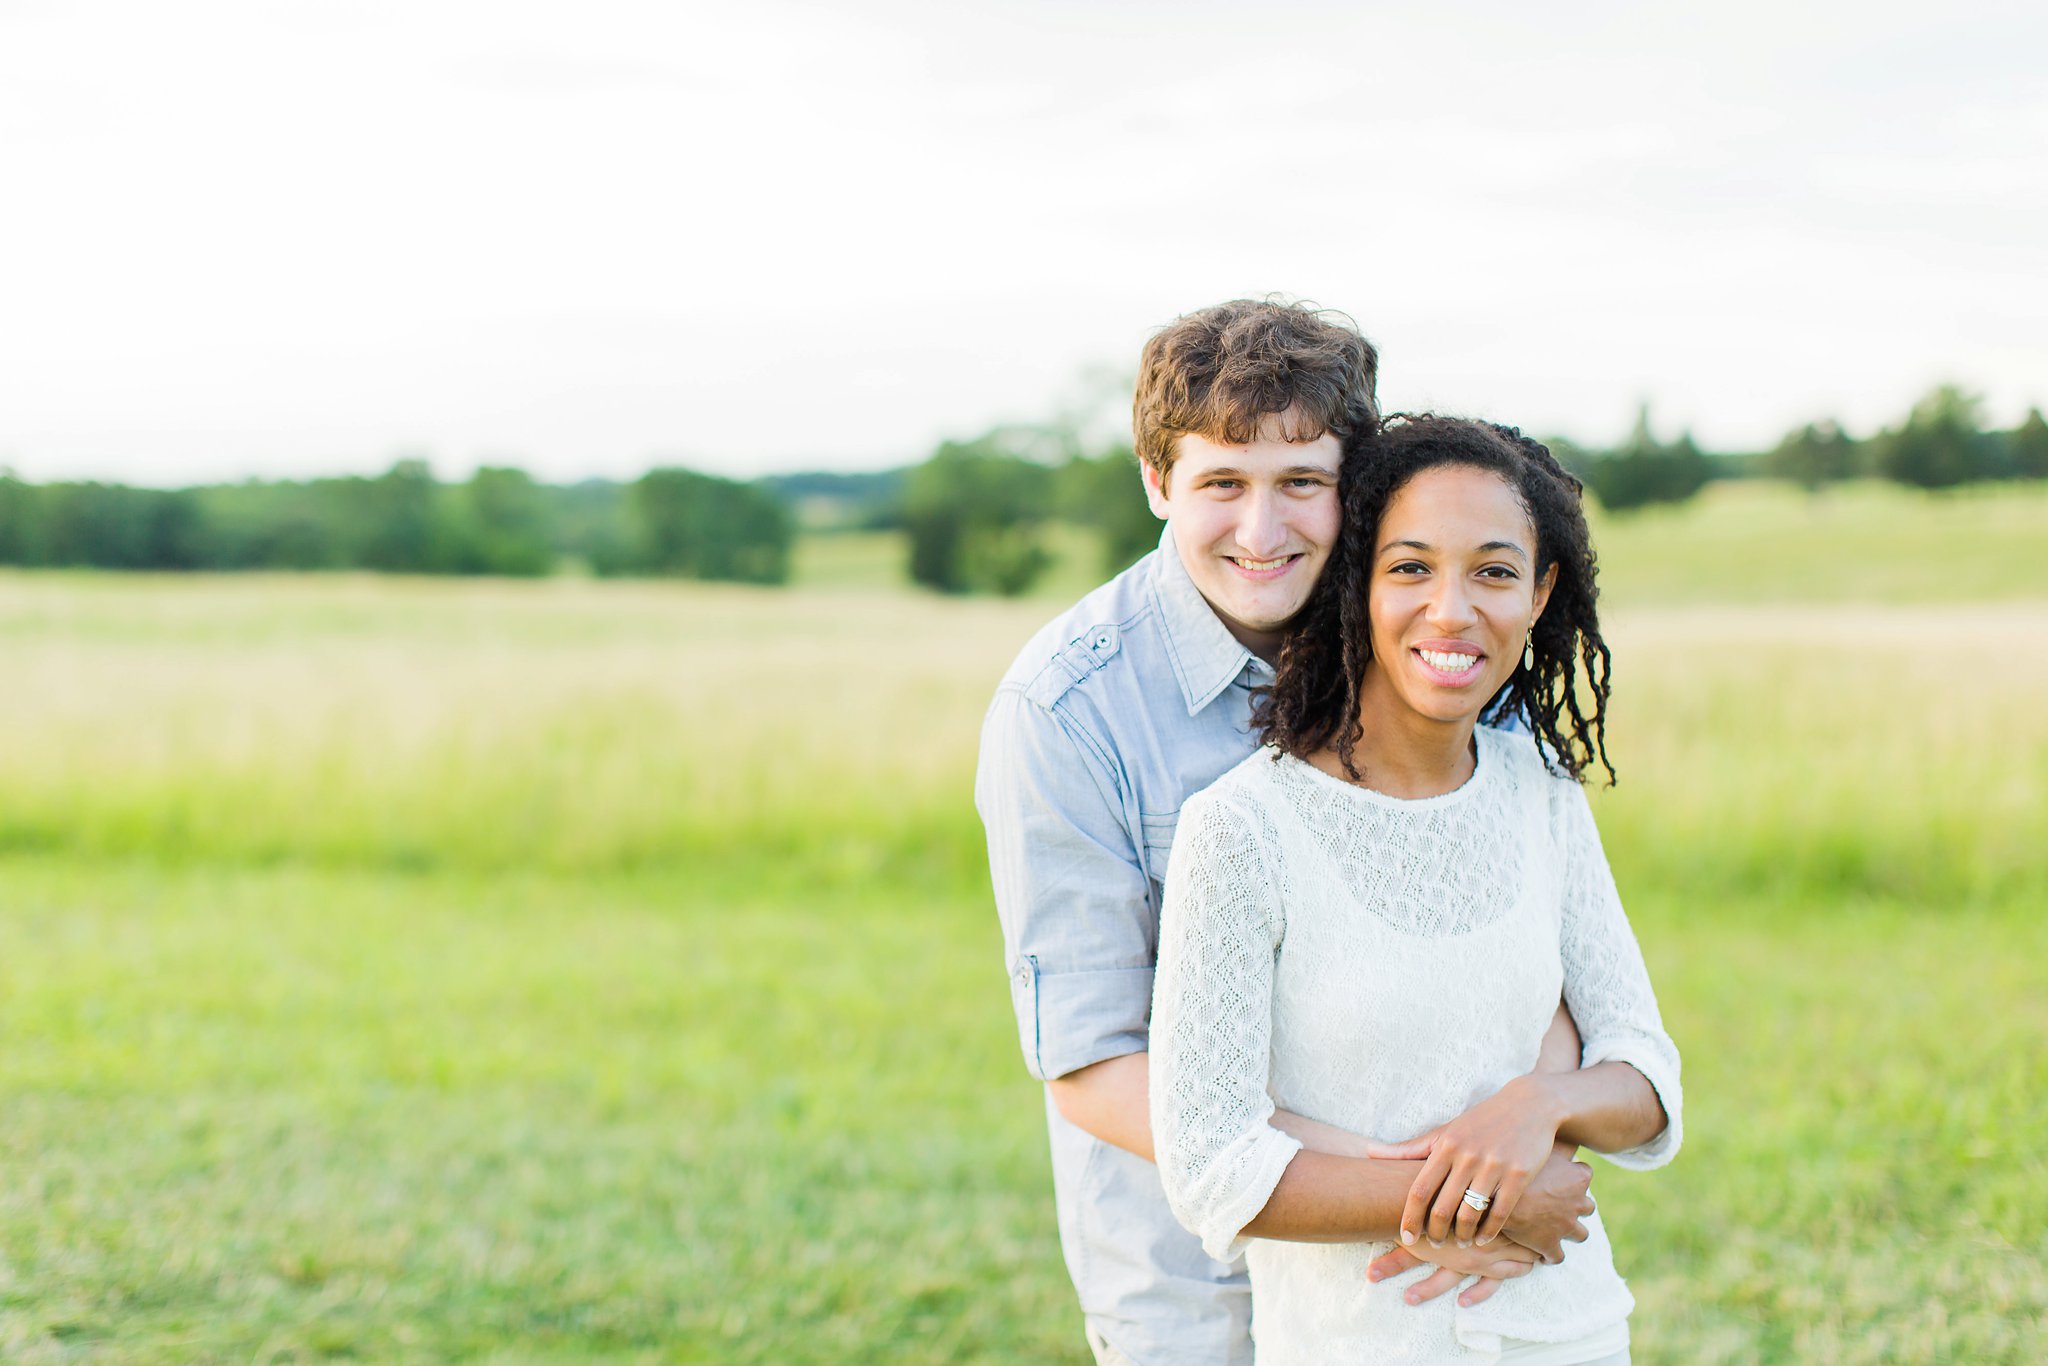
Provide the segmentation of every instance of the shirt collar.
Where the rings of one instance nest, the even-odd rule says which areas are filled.
[[[1270,681],[1272,668],[1235,638],[1189,576],[1175,546],[1170,525],[1163,529],[1151,576],[1168,655],[1191,717],[1201,711],[1250,669],[1259,681]]]

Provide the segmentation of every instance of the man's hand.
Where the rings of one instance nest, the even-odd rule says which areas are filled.
[[[1542,1262],[1536,1252],[1510,1241],[1486,1249],[1449,1247],[1430,1249],[1395,1248],[1369,1264],[1368,1279],[1376,1283],[1426,1264],[1434,1267],[1430,1274],[1403,1290],[1405,1303],[1416,1305],[1438,1297],[1474,1275],[1480,1278],[1460,1295],[1457,1303],[1468,1308],[1487,1300],[1506,1281],[1527,1274]]]
[[[1576,1159],[1576,1146],[1560,1141],[1524,1192],[1513,1217],[1508,1222],[1501,1236],[1536,1252],[1547,1264],[1564,1260],[1563,1241],[1584,1242],[1590,1234],[1582,1220],[1596,1209],[1590,1190],[1592,1167]]]

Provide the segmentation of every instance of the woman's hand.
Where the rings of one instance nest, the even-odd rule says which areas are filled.
[[[1428,1263],[1433,1271],[1404,1289],[1403,1298],[1408,1305],[1417,1305],[1437,1297],[1473,1276],[1481,1278],[1461,1293],[1457,1303],[1469,1308],[1489,1298],[1504,1282],[1527,1274],[1543,1261],[1538,1254],[1509,1240],[1497,1246],[1485,1249],[1449,1247],[1435,1248],[1396,1248],[1376,1259],[1368,1268],[1368,1279],[1376,1283]]]
[[[1424,1159],[1424,1165],[1411,1188],[1400,1221],[1400,1240],[1411,1247],[1424,1238],[1435,1245],[1452,1241],[1487,1248],[1508,1226],[1524,1190],[1550,1159],[1565,1114],[1538,1074],[1516,1078],[1491,1097],[1451,1121],[1402,1145],[1374,1145],[1371,1154],[1382,1159]],[[1467,1190],[1491,1198],[1484,1211],[1476,1210],[1464,1199]]]

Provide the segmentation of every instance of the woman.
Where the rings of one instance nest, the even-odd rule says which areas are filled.
[[[1396,420],[1345,463],[1343,540],[1282,657],[1257,721],[1267,745],[1185,806],[1167,878],[1151,1036],[1151,1100],[1157,1161],[1174,1211],[1218,1257],[1248,1249],[1260,1366],[1305,1362],[1626,1362],[1629,1298],[1595,1214],[1586,1241],[1478,1303],[1404,1303],[1398,1283],[1369,1283],[1365,1267],[1399,1236],[1423,1260],[1505,1277],[1534,1259],[1511,1244],[1517,1198],[1556,1142],[1579,1143],[1640,1169],[1668,1162],[1680,1142],[1678,1065],[1578,781],[1604,753],[1608,653],[1597,631],[1593,556],[1575,484],[1538,444],[1491,425],[1426,416]],[[1389,1144],[1424,1134],[1402,1161],[1313,1153],[1270,1124],[1276,1106]],[[1530,1073],[1561,993],[1584,1039],[1584,1068],[1556,1075]],[[1493,709],[1526,718],[1534,737],[1479,724]]]

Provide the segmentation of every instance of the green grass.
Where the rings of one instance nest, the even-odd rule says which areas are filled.
[[[1010,653],[1055,604],[951,601],[856,583],[795,592],[605,583],[496,584],[325,578],[155,580],[61,575],[0,577],[7,697],[0,733],[0,1360],[35,1362],[1085,1361],[1053,1226],[1040,1094],[1018,1062],[968,786],[980,709]],[[1688,1151],[1665,1173],[1601,1172],[1596,1185],[1636,1295],[1639,1362],[2032,1362],[2048,1356],[2048,1119],[2047,718],[2032,704],[2048,665],[2048,598],[1867,606],[1821,582],[1813,599],[1743,607],[1693,602],[1674,570],[1664,600],[1615,594],[1617,786],[1595,808],[1687,1065]],[[1710,500],[1663,538],[1672,564],[1715,560],[1731,510]],[[1614,576],[1659,538],[1605,540]],[[2025,523],[2031,503],[1989,500],[1982,521]],[[1958,650],[1997,650],[1997,669],[1957,664]],[[1862,529],[1810,552],[1848,555]]]
[[[2048,484],[1986,485],[1932,495],[1874,482],[1847,484],[1814,496],[1770,481],[1711,484],[1693,503],[1593,519],[1605,600],[1624,606],[1676,603],[1854,602],[1883,605],[2048,598]]]
[[[859,1360],[889,1344],[907,1360],[1057,1356],[1070,1334],[1043,1195],[1036,1087],[1014,1069],[977,985],[991,947],[958,906],[843,894],[826,909],[707,898],[686,879],[590,885],[562,880],[74,866],[28,859],[8,868],[9,937],[38,946],[1,967],[8,1124],[1,1126],[0,1351],[9,1361],[488,1360]]]

